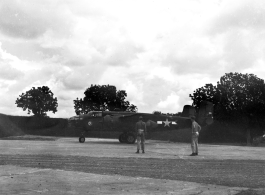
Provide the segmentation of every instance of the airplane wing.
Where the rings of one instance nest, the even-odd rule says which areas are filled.
[[[124,112],[110,111],[104,111],[103,114],[103,116],[109,115],[110,116],[124,117],[129,116],[139,115],[139,113],[131,112]]]
[[[127,118],[133,116],[134,116],[138,113],[131,113],[129,114],[125,113],[127,114],[119,113],[108,113],[103,116],[104,122],[119,122],[121,118]]]

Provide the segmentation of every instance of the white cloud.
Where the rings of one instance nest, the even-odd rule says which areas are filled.
[[[157,106],[158,106],[159,111],[161,110],[165,111],[169,113],[177,113],[177,111],[182,111],[180,110],[181,108],[179,104],[178,105],[179,99],[180,97],[177,95],[173,93],[169,95],[166,99],[159,102]]]
[[[6,114],[27,114],[15,107],[14,102],[18,95],[35,86],[48,85],[58,99],[58,113],[49,116],[66,117],[74,115],[73,100],[84,95],[84,91],[93,84],[115,85],[118,90],[126,90],[128,95],[127,99],[138,107],[140,112],[150,112],[160,109],[164,112],[177,112],[182,111],[182,106],[191,103],[189,96],[196,89],[208,83],[215,84],[225,73],[232,72],[253,73],[261,78],[265,78],[264,65],[265,40],[264,35],[265,29],[263,24],[265,20],[264,4],[263,0],[237,0],[233,1],[223,0],[207,0],[203,1],[191,0],[184,1],[166,0],[127,1],[119,0],[110,1],[106,0],[93,1],[79,0],[51,0],[43,1],[39,0],[11,1],[3,0],[0,4],[0,58],[1,73],[0,89],[0,98],[5,98],[5,104],[0,102],[0,106]],[[4,96],[8,91],[9,99]]]
[[[258,29],[256,30],[264,29],[265,15],[264,10],[265,12],[265,2],[261,0],[242,0],[228,1],[228,0],[223,2],[222,6],[219,10],[218,13],[215,18],[214,17],[212,21],[210,29],[209,27],[209,32],[213,34],[219,34],[224,33],[228,31],[232,31],[238,29],[245,30]]]
[[[21,78],[19,77],[23,77],[23,72],[20,71],[14,68],[7,63],[3,61],[0,58],[0,70],[1,68],[0,75],[0,80],[15,80]]]
[[[37,38],[41,36],[48,30],[52,31],[56,31],[60,33],[60,37],[68,35],[72,25],[74,21],[71,20],[70,13],[67,7],[64,6],[63,1],[49,1],[51,0],[43,1],[36,1],[32,0],[24,1],[13,1],[3,0],[0,4],[0,29],[5,35],[10,36],[16,38],[29,39],[33,39]],[[67,20],[64,19],[67,18]]]

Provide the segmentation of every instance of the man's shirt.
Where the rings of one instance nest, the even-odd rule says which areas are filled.
[[[195,134],[200,132],[201,128],[201,126],[195,121],[193,121],[192,124],[192,134],[195,135]]]
[[[138,132],[141,128],[146,134],[146,123],[142,121],[138,121],[136,124],[135,129],[138,134]]]

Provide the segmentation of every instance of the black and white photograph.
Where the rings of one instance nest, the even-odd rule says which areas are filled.
[[[4,0],[0,1],[0,195],[38,195],[98,195],[196,195],[265,195],[265,0],[259,0]]]

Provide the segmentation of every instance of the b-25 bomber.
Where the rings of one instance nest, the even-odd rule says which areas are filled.
[[[82,130],[79,137],[79,142],[84,144],[86,134],[90,131],[116,131],[120,132],[118,139],[120,143],[127,143],[131,144],[135,143],[136,139],[135,129],[135,125],[141,115],[143,117],[143,121],[146,122],[147,132],[161,131],[170,130],[177,130],[181,126],[192,123],[189,123],[191,116],[196,116],[198,123],[204,126],[213,122],[212,112],[213,114],[213,105],[211,102],[203,101],[200,105],[198,112],[195,111],[195,108],[189,105],[185,105],[183,108],[183,112],[178,116],[166,115],[163,114],[149,113],[127,112],[123,111],[91,111],[86,114],[73,116],[74,117],[69,118],[69,124],[72,126],[81,128]]]

